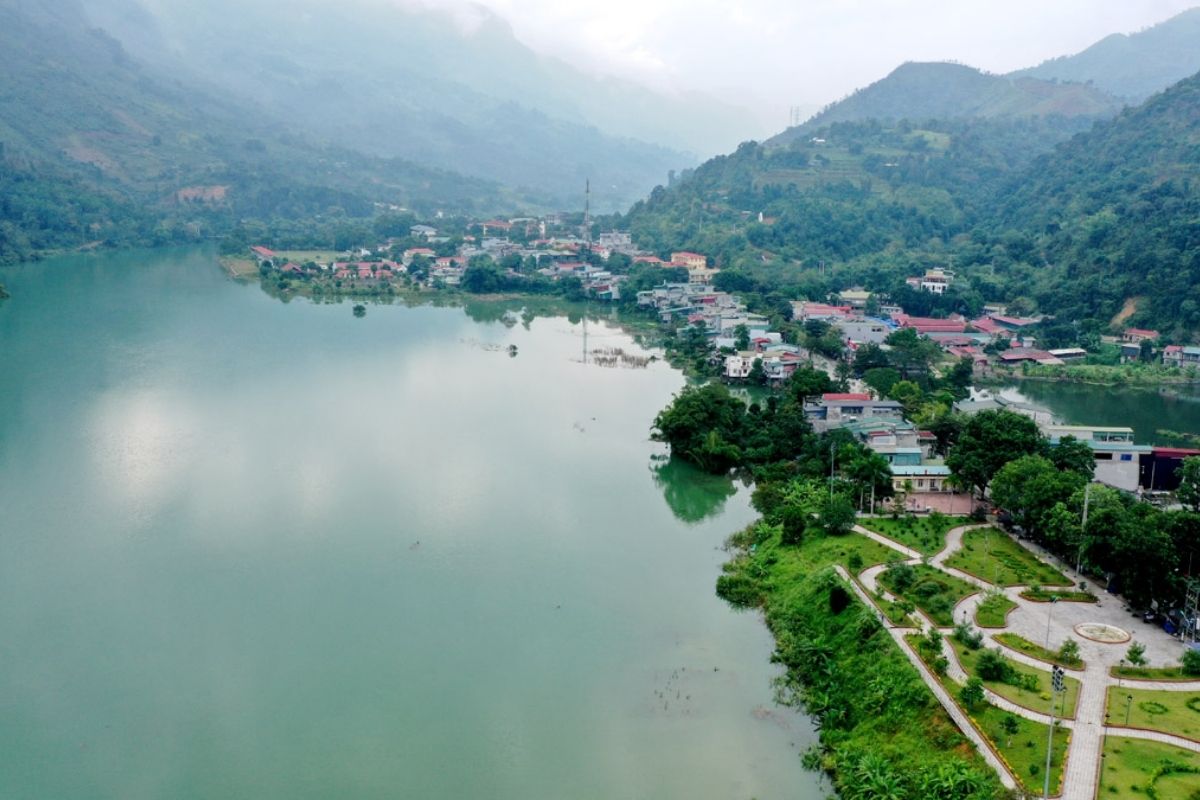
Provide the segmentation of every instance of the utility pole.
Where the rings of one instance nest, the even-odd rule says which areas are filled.
[[[1084,541],[1083,537],[1086,530],[1090,500],[1090,489],[1091,485],[1089,481],[1085,486],[1085,494],[1081,526],[1081,536],[1077,556],[1076,573],[1081,574],[1081,564]]]
[[[1051,622],[1052,612],[1054,605],[1058,600],[1057,595],[1052,595],[1048,607],[1048,611],[1046,633],[1045,637],[1044,648],[1048,650],[1049,638]]]
[[[833,500],[833,493],[835,470],[835,463],[836,459],[835,448],[835,443],[831,442],[830,446],[831,458],[830,483],[829,482],[830,499]]]
[[[1050,720],[1044,780],[1044,789],[1043,796],[1045,800],[1049,800],[1049,792],[1051,761],[1055,723],[1054,698],[1061,693],[1065,704],[1065,693],[1064,670],[1055,665],[1052,669],[1052,694],[1050,708]]]

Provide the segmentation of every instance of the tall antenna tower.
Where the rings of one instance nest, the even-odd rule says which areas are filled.
[[[585,241],[590,249],[591,239],[590,206],[590,178],[585,180],[585,208],[583,225],[584,229],[584,235]]]
[[[802,110],[800,106],[790,106],[789,111],[789,127],[798,127],[802,122]]]

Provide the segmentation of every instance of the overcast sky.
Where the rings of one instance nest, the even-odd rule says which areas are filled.
[[[726,0],[475,0],[510,21],[518,38],[535,49],[569,60],[590,71],[630,78],[662,88],[704,90],[751,105],[771,122],[785,123],[789,105],[821,106],[879,78],[905,60],[955,60],[995,72],[1005,72],[1082,49],[1112,32],[1134,32],[1198,4],[1191,0]],[[424,0],[432,6],[459,0]]]

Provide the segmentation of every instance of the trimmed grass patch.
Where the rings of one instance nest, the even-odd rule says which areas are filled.
[[[921,516],[903,515],[895,519],[888,517],[875,517],[859,518],[858,523],[863,527],[887,537],[923,554],[933,555],[945,548],[947,531],[970,522],[965,518],[940,515]]]
[[[1111,686],[1108,691],[1106,710],[1110,726],[1125,725],[1128,712],[1128,726],[1165,732],[1200,741],[1200,692],[1154,690]]]
[[[1005,626],[1008,613],[1018,605],[1002,594],[997,593],[988,595],[976,609],[976,624],[982,628],[1001,628]]]
[[[985,702],[973,709],[964,708],[958,697],[963,686],[945,676],[938,676],[941,683],[1011,769],[1026,791],[1040,794],[1043,786],[1046,749],[1049,726],[1010,713]],[[1059,727],[1054,734],[1050,785],[1053,794],[1057,794],[1061,785],[1064,759],[1069,745],[1070,729]],[[928,665],[928,654],[918,646],[922,636],[910,635],[905,638]],[[1014,726],[1011,735],[1006,728],[1006,719]]]
[[[1070,669],[1080,670],[1085,668],[1085,662],[1081,659],[1066,660],[1061,658],[1058,652],[1049,650],[1014,633],[1000,633],[993,637],[997,642],[1028,656]]]
[[[1006,658],[1021,685],[993,680],[984,680],[984,685],[996,694],[1018,705],[1047,714],[1051,712],[1052,697],[1050,671],[1038,669]],[[1056,715],[1074,719],[1080,686],[1078,679],[1067,676],[1065,680],[1065,696],[1053,697],[1053,710]],[[970,676],[978,675],[977,663],[984,649],[973,650],[950,638],[950,643],[964,671]]]
[[[1058,570],[1041,561],[1035,554],[1021,546],[1018,542],[1006,533],[996,528],[968,530],[964,535],[962,548],[946,560],[945,565],[962,570],[982,579],[1000,586],[1038,585],[1071,586],[1071,582]]]
[[[1103,757],[1098,798],[1110,798],[1114,800],[1148,800],[1156,795],[1161,800],[1172,798],[1188,798],[1200,790],[1200,775],[1176,769],[1200,769],[1200,754],[1163,743],[1117,736],[1106,736],[1104,742]]]
[[[956,604],[966,597],[978,591],[974,586],[925,564],[903,565],[886,570],[879,575],[879,583],[894,595],[910,602],[924,613],[939,627],[949,627],[953,625],[953,611]]]
[[[1151,667],[1115,666],[1110,669],[1110,673],[1113,677],[1180,682],[1200,681],[1200,676],[1186,674],[1180,666],[1172,667]]]
[[[1096,596],[1088,592],[1074,591],[1056,591],[1052,589],[1030,589],[1020,592],[1020,597],[1035,602],[1049,602],[1054,598],[1062,602],[1080,602],[1093,603],[1097,601]]]

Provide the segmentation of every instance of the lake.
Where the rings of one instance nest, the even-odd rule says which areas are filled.
[[[660,360],[641,370],[584,363],[583,325],[578,315],[522,316],[484,305],[462,308],[371,306],[360,320],[347,304],[282,303],[225,278],[208,252],[185,250],[72,257],[0,271],[13,296],[0,310],[0,798],[713,798],[824,798],[821,777],[802,770],[799,754],[816,739],[808,718],[772,703],[771,638],[758,615],[734,613],[713,594],[725,537],[754,518],[747,488],[662,460],[663,448],[647,440],[652,418],[685,380]],[[619,328],[595,319],[588,323],[588,346],[645,353]]]
[[[1138,444],[1192,447],[1196,446],[1176,436],[1157,432],[1164,431],[1200,434],[1200,387],[1189,385],[1157,388],[1106,386],[1060,382],[1028,380],[1003,390],[1004,396],[1032,402],[1044,406],[1068,424],[1133,427]]]

